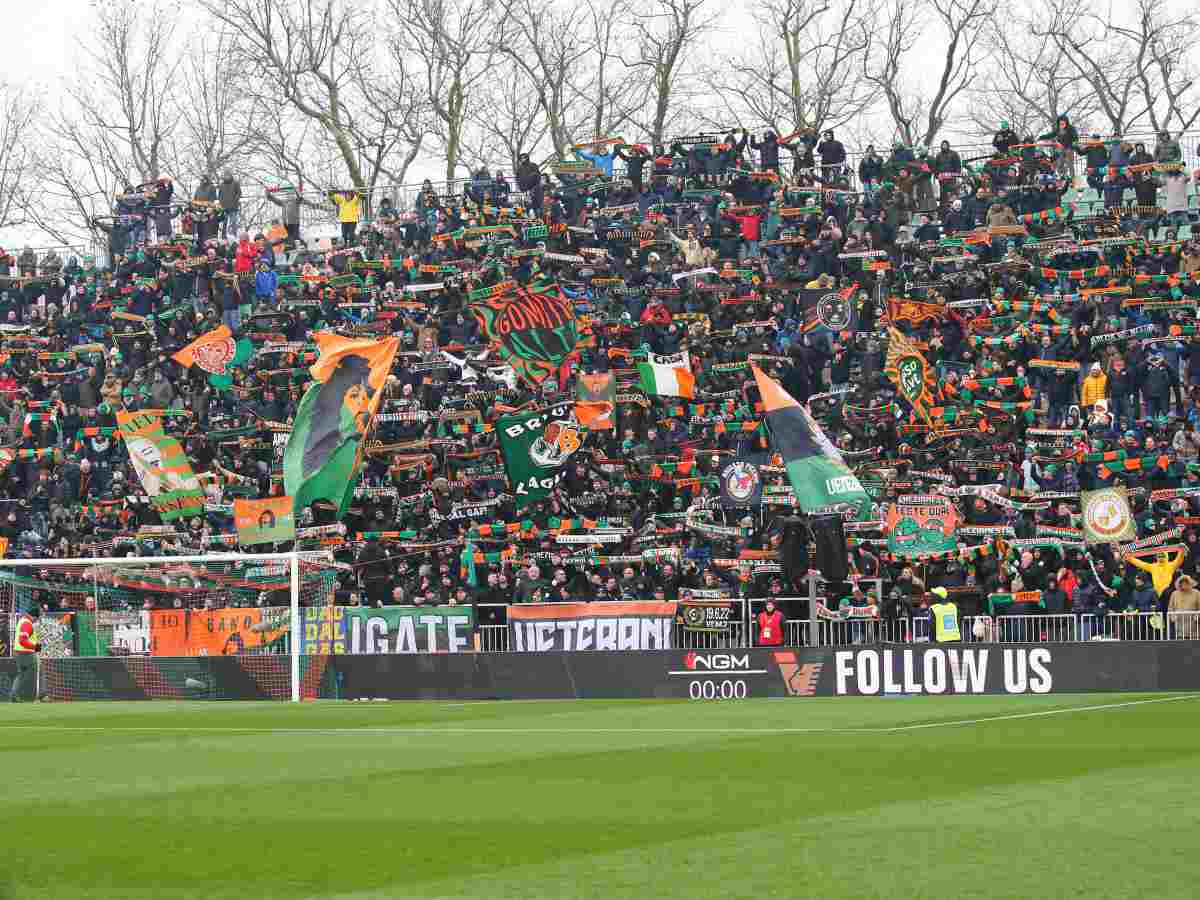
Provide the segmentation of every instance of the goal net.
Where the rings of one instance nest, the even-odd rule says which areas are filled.
[[[0,658],[11,656],[18,619],[25,612],[37,609],[36,634],[40,644],[35,695],[44,700],[159,699],[294,700],[334,695],[327,656],[302,656],[300,643],[291,640],[304,608],[333,604],[338,572],[327,553],[282,554],[232,554],[201,557],[136,557],[84,560],[0,560]],[[13,668],[0,674],[0,689],[7,700]]]

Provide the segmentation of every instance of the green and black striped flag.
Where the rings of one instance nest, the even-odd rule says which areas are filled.
[[[806,408],[757,367],[751,367],[760,393],[770,435],[770,447],[780,454],[799,505],[803,512],[825,511],[843,504],[849,504],[861,510],[870,503],[869,497],[856,476],[845,463],[839,451],[828,439]]]

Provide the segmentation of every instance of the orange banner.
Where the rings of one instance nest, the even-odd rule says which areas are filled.
[[[202,656],[233,655],[265,647],[287,632],[286,622],[273,623],[263,617],[271,612],[262,608],[225,608],[210,610],[155,610],[150,613],[150,632],[151,654],[155,656]]]

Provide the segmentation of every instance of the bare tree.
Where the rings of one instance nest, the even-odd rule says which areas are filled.
[[[63,104],[44,121],[40,204],[30,214],[33,221],[50,236],[67,244],[98,236],[92,219],[110,213],[114,194],[177,169],[175,152],[180,130],[180,114],[177,96],[179,59],[175,43],[172,7],[156,4],[148,6],[123,0],[99,8],[96,28],[87,41],[79,43],[80,65],[65,84]]]
[[[1067,116],[1082,131],[1098,110],[1095,93],[1085,78],[1072,66],[1063,64],[1060,51],[1054,41],[1047,35],[1033,33],[1027,21],[996,20],[989,24],[986,38],[990,53],[990,62],[985,77],[971,90],[970,119],[980,136],[994,132],[999,122],[1006,120],[1019,135],[1034,134],[1053,127],[1060,117]]]
[[[258,125],[264,104],[260,98],[245,90],[240,62],[233,51],[233,40],[226,32],[203,33],[189,48],[181,69],[181,165],[194,183],[205,175],[215,178],[218,172],[234,161],[243,159],[263,140]]]
[[[495,67],[495,76],[476,89],[476,97],[470,108],[469,127],[465,129],[460,149],[460,157],[472,170],[504,163],[514,171],[519,154],[533,152],[551,133],[549,121],[544,112],[539,91],[530,82],[521,66],[507,58]]]
[[[454,179],[459,163],[464,135],[475,89],[493,74],[490,67],[496,52],[492,39],[499,25],[501,10],[496,0],[388,0],[388,8],[398,24],[392,42],[392,58],[398,62],[412,56],[420,61],[420,74],[432,113],[435,131],[441,143],[446,161],[447,181]]]
[[[406,68],[391,66],[384,74],[376,24],[369,8],[352,0],[202,0],[202,5],[233,38],[232,49],[245,78],[246,90],[261,90],[261,102],[286,106],[293,114],[318,126],[323,137],[332,143],[340,162],[341,174],[357,189],[371,189],[382,176],[407,170],[407,162],[392,168],[388,163],[398,151],[409,163],[419,152],[425,121],[423,95],[415,90]]]
[[[582,107],[580,130],[594,141],[613,135],[632,122],[634,115],[650,97],[651,83],[642,77],[642,72],[627,68],[620,58],[620,48],[633,38],[627,23],[632,20],[632,0],[586,0],[584,26],[588,52],[578,77],[573,83],[573,89]]]
[[[623,63],[651,82],[649,118],[641,123],[655,145],[664,144],[666,129],[681,112],[680,108],[689,98],[683,95],[683,85],[691,74],[690,67],[693,63],[690,54],[715,27],[716,14],[705,8],[708,0],[651,0],[645,12],[635,12],[636,46],[629,58],[622,56]]]
[[[1155,130],[1169,129],[1184,130],[1192,125],[1200,112],[1196,97],[1197,75],[1190,61],[1191,37],[1198,23],[1192,14],[1175,14],[1165,0],[1137,0],[1133,8],[1098,10],[1083,0],[1048,0],[1031,26],[1032,33],[1050,39],[1060,56],[1062,65],[1086,82],[1112,134],[1121,134],[1146,123]]]
[[[875,89],[859,76],[865,52],[870,48],[876,10],[871,0],[759,0],[751,10],[758,27],[757,43],[751,51],[721,64],[708,80],[713,92],[723,100],[724,118],[742,119],[746,116],[770,127],[779,134],[805,129],[837,128],[859,117],[875,99]]]
[[[36,171],[36,158],[34,150],[36,143],[35,126],[42,106],[38,97],[17,86],[0,83],[0,228],[19,226],[26,223]]]
[[[926,0],[915,4],[907,0],[890,0],[885,16],[883,34],[872,51],[864,57],[863,78],[878,90],[885,101],[898,139],[910,146],[931,144],[949,120],[959,99],[975,82],[984,53],[983,38],[986,27],[995,14],[998,0]],[[912,56],[918,37],[926,37],[932,24],[945,33],[946,42],[935,91],[928,97],[912,87],[911,72],[921,66]]]
[[[535,97],[555,154],[560,158],[566,156],[571,144],[578,96],[572,86],[582,61],[589,51],[584,30],[586,11],[577,5],[555,5],[536,0],[509,0],[502,17],[495,50],[510,60],[518,76]]]

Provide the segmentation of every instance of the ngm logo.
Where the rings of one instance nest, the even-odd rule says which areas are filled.
[[[738,655],[734,654],[718,653],[702,654],[694,652],[689,652],[684,660],[686,668],[693,671],[750,671],[751,667],[749,654]]]

